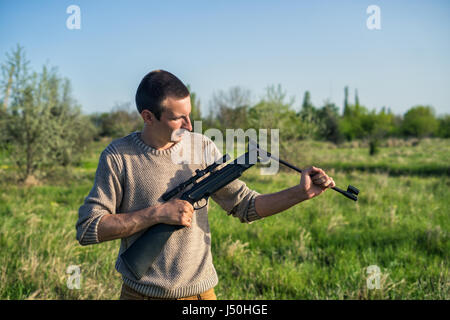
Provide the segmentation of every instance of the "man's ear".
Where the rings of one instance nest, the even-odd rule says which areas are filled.
[[[156,119],[154,114],[150,111],[145,109],[141,112],[141,116],[144,121],[145,124],[152,124]]]

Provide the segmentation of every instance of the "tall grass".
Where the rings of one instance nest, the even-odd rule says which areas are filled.
[[[230,222],[214,203],[211,212],[216,267],[223,280],[218,289],[220,297],[235,299],[243,298],[278,299],[449,299],[449,276],[448,255],[450,251],[449,234],[449,178],[421,178],[415,177],[393,178],[386,175],[354,173],[350,175],[337,174],[333,177],[338,184],[343,186],[350,182],[362,189],[359,202],[354,203],[332,191],[328,191],[322,196],[301,204],[281,214],[246,226],[234,221]],[[275,188],[269,183],[270,178],[261,178],[251,173],[244,177],[250,187],[263,193],[272,192],[296,183],[296,177],[281,172],[275,181]],[[368,290],[366,268],[376,264],[381,270],[381,288],[377,290]]]
[[[210,218],[213,258],[220,279],[216,292],[219,299],[450,299],[449,285],[450,179],[448,174],[410,175],[390,175],[384,172],[364,172],[353,168],[343,171],[339,167],[331,173],[338,186],[345,188],[348,183],[361,189],[359,201],[355,203],[332,191],[294,207],[283,213],[246,225],[230,217],[214,202],[210,202]],[[91,188],[100,152],[106,145],[107,140],[95,145],[79,166],[68,171],[57,171],[34,186],[13,184],[11,176],[15,169],[2,158],[0,168],[3,179],[0,183],[0,299],[118,299],[122,277],[113,269],[119,246],[118,240],[81,248],[75,238],[75,225],[78,208]],[[446,140],[429,140],[426,145],[398,147],[382,149],[379,160],[394,154],[404,163],[404,167],[427,165],[427,159],[431,158],[442,167],[448,166],[449,144]],[[281,172],[274,176],[260,176],[258,168],[254,167],[241,177],[249,187],[261,193],[271,193],[297,184],[301,176],[292,172]],[[326,144],[316,143],[310,150],[312,165],[352,163],[351,152],[370,164],[371,160],[364,149],[328,148]],[[69,265],[78,265],[81,269],[81,290],[69,289],[66,283],[69,276],[66,272]],[[368,289],[367,284],[367,267],[375,264],[381,269],[379,289]],[[299,165],[305,163],[299,158],[289,160]],[[393,161],[377,160],[393,166]]]

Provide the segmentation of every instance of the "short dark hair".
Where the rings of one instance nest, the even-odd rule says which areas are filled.
[[[135,98],[137,109],[140,114],[145,109],[152,112],[159,121],[161,116],[161,115],[164,110],[162,103],[167,97],[171,97],[179,99],[185,98],[189,95],[189,91],[182,81],[180,80],[173,74],[164,70],[156,70],[150,72],[143,78],[138,87]]]

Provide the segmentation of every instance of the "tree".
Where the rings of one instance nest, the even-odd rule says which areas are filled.
[[[365,138],[367,138],[369,142],[369,155],[376,155],[379,151],[379,145],[381,140],[394,131],[394,115],[390,112],[386,112],[385,107],[378,113],[374,110],[370,112],[362,117],[362,126],[365,132]]]
[[[28,68],[29,61],[26,58],[25,53],[22,47],[18,45],[16,49],[6,55],[6,61],[2,66],[2,84],[4,88],[4,97],[5,117],[2,122],[5,143],[4,147],[8,149],[11,157],[18,167],[24,179],[30,175],[37,168],[38,164],[34,160],[37,154],[42,154],[44,150],[42,144],[37,143],[43,133],[41,129],[42,127],[38,120],[39,116],[47,116],[38,103],[37,95],[42,93],[41,88],[37,86],[37,74],[30,75]],[[11,103],[8,101],[11,97]]]
[[[132,132],[140,130],[143,126],[143,120],[137,111],[131,108],[131,102],[125,103],[117,103],[112,107],[110,112],[92,114],[90,118],[92,122],[96,127],[98,132],[96,133],[101,137],[108,137],[117,138],[125,136]]]
[[[344,89],[345,98],[344,103],[344,110],[342,118],[339,121],[339,130],[342,134],[347,140],[360,139],[367,138],[371,133],[374,128],[375,123],[373,122],[376,117],[376,111],[369,112],[367,108],[360,104],[359,98],[357,89],[355,92],[355,102],[353,105],[348,103],[348,89],[347,85]]]
[[[291,109],[294,102],[293,98],[286,102],[286,93],[282,90],[281,85],[276,86],[267,86],[265,95],[258,103],[250,108],[249,112],[249,126],[257,131],[260,129],[279,129],[279,135],[280,141],[284,141],[298,138],[298,119],[294,110]]]
[[[402,130],[404,134],[408,136],[412,136],[421,138],[426,136],[430,136],[436,133],[439,125],[438,121],[435,117],[433,108],[430,106],[420,106],[420,105],[412,108],[405,113],[402,126]]]
[[[314,107],[311,101],[310,91],[305,91],[302,106],[302,112],[306,113],[310,113],[314,111]]]
[[[28,72],[28,66],[29,62],[26,60],[25,55],[24,48],[18,44],[15,50],[10,53],[6,53],[6,61],[2,64],[1,69],[2,75],[2,79],[0,83],[3,95],[2,107],[1,111],[5,113],[9,104],[11,95],[11,91],[13,88],[13,83],[15,87],[15,92],[17,92],[19,87],[23,87],[24,83],[28,80],[29,73]]]
[[[348,86],[345,86],[344,89],[344,108],[343,112],[344,116],[347,115],[348,111],[348,105],[349,107],[348,98]]]
[[[197,97],[197,94],[193,91],[192,91],[190,86],[188,83],[187,87],[190,93],[191,107],[191,112],[190,119],[191,117],[191,122],[196,121],[200,121],[202,120],[201,111],[201,107],[200,101]]]
[[[438,119],[439,123],[438,136],[442,138],[450,138],[450,115],[444,115]]]
[[[217,121],[216,124],[223,130],[230,128],[247,130],[248,126],[248,111],[250,104],[250,91],[237,86],[236,86],[229,89],[227,92],[221,91],[213,95],[212,103],[212,108],[213,112],[216,116]]]
[[[359,90],[355,89],[355,106],[359,106],[360,105],[359,100],[358,91]]]
[[[319,125],[319,137],[332,142],[337,143],[341,141],[342,137],[339,130],[339,108],[333,103],[326,101],[324,106],[317,111],[317,117]]]
[[[300,124],[298,128],[300,138],[304,139],[307,138],[312,139],[317,137],[320,131],[320,124],[318,118],[317,112],[314,106],[311,101],[310,91],[305,91],[301,109],[297,115],[299,119]]]
[[[81,111],[81,107],[72,96],[72,87],[69,79],[59,77],[55,67],[51,72],[49,78],[49,90],[52,96],[46,107],[50,112],[47,124],[47,134],[48,140],[44,143],[48,144],[46,150],[49,165],[60,165],[67,166],[79,161],[88,144],[93,138],[96,133],[94,126],[89,120],[89,117],[83,115]]]
[[[78,160],[82,152],[92,138],[93,128],[89,121],[81,115],[80,109],[71,96],[69,80],[60,78],[57,73],[55,68],[50,69],[44,65],[40,73],[29,71],[27,67],[28,63],[23,48],[19,46],[7,57],[7,61],[2,65],[2,69],[10,67],[14,70],[12,78],[4,79],[2,83],[7,83],[9,88],[5,93],[9,95],[6,113],[1,123],[5,141],[4,145],[8,150],[10,157],[19,169],[19,173],[24,180],[29,176],[34,174],[39,169],[50,169],[55,165],[66,165]]]

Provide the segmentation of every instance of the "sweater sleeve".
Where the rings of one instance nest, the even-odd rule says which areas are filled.
[[[249,223],[262,218],[256,213],[254,202],[259,193],[247,187],[247,185],[242,181],[237,179],[210,196],[210,197],[222,207],[227,213],[227,214],[237,218],[243,223]],[[209,139],[206,147],[210,155],[207,161],[207,165],[209,165],[213,162],[221,158],[222,154],[215,144]]]
[[[257,213],[255,209],[254,202],[259,193],[247,187],[245,183],[238,179],[232,182],[212,195],[211,194],[212,199],[220,205],[227,213],[227,214],[237,218],[243,223],[249,223],[262,218]]]
[[[110,144],[102,153],[100,157],[96,173],[93,187],[88,195],[85,199],[83,205],[79,208],[78,215],[78,220],[76,224],[76,229],[77,233],[76,237],[81,245],[86,245],[98,243],[98,238],[97,227],[102,217],[107,214],[115,214],[117,209],[120,205],[122,197],[122,182],[120,160],[118,156],[112,152],[113,148]]]

